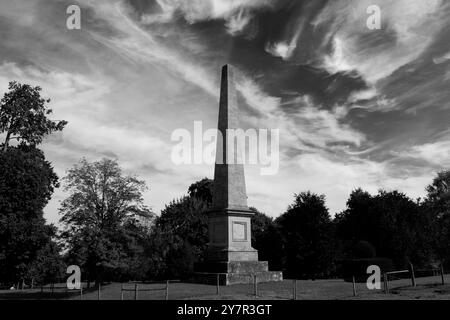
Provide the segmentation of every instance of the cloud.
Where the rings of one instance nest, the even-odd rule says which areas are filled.
[[[16,4],[2,3],[0,12],[6,31],[2,32],[0,71],[0,90],[5,92],[8,80],[14,79],[43,86],[44,95],[51,97],[55,119],[67,119],[70,125],[61,133],[50,136],[42,147],[60,175],[83,155],[94,161],[104,156],[117,157],[128,172],[137,174],[148,182],[151,189],[145,196],[145,201],[158,210],[171,200],[184,194],[190,183],[205,176],[213,177],[213,166],[201,165],[174,166],[170,160],[171,148],[170,133],[177,128],[190,129],[194,121],[202,120],[205,128],[215,128],[217,121],[220,65],[227,61],[235,62],[243,72],[237,86],[245,103],[242,107],[241,120],[247,127],[280,129],[280,172],[273,176],[260,176],[259,167],[246,166],[249,203],[272,215],[278,215],[291,203],[293,193],[309,190],[326,195],[332,213],[342,210],[351,189],[360,186],[374,193],[380,188],[399,189],[414,197],[423,195],[425,185],[430,182],[436,168],[448,165],[450,145],[447,138],[427,139],[447,123],[448,99],[445,94],[448,54],[448,48],[436,34],[444,32],[446,5],[441,1],[315,1],[246,1],[208,0],[200,1],[158,0],[151,13],[130,5],[135,1],[79,0],[84,19],[81,32],[68,32],[64,27],[64,1],[39,1],[38,5],[18,0]],[[366,29],[366,6],[370,3],[382,7],[383,30],[373,31]],[[47,210],[49,220],[55,221],[58,202],[66,195],[59,189]],[[257,38],[238,39],[233,36],[245,34],[259,22],[263,25]],[[434,106],[433,112],[420,112],[424,106]],[[417,110],[415,114],[403,113],[408,108]],[[23,20],[19,19],[22,11],[28,13]]]
[[[180,12],[189,23],[194,23],[202,21],[215,20],[222,19],[226,21],[226,26],[230,34],[236,34],[243,30],[253,16],[252,11],[270,8],[275,1],[271,0],[195,0],[187,2],[183,0],[156,0],[159,6],[161,11],[157,13],[143,14],[141,20],[144,24],[161,23],[166,23],[171,21],[177,12]]]
[[[324,8],[314,23],[318,26],[324,23],[331,23],[329,34],[333,48],[331,54],[324,55],[323,67],[332,73],[356,70],[370,83],[374,83],[388,76],[401,67],[417,59],[432,42],[434,38],[446,23],[447,17],[442,9],[443,4],[441,0],[414,1],[408,0],[391,1],[385,0],[373,1],[369,0],[355,1],[334,1]],[[377,5],[381,8],[382,30],[370,30],[365,26],[368,15],[364,13],[369,5]]]
[[[449,59],[450,61],[450,52],[447,53],[441,56],[434,58],[433,61],[435,64],[441,64],[448,61]]]
[[[429,164],[443,168],[444,167],[450,167],[450,141],[448,136],[446,139],[414,146],[408,151],[402,154],[403,156],[415,158],[427,161]]]
[[[286,148],[300,150],[310,150],[314,148],[322,149],[334,144],[341,143],[347,143],[358,148],[365,139],[365,135],[354,129],[349,125],[342,122],[343,115],[341,109],[337,108],[331,111],[319,108],[322,106],[315,106],[311,98],[306,95],[300,95],[288,101],[281,103],[281,99],[276,97],[270,96],[263,92],[255,82],[248,77],[244,76],[237,87],[242,94],[249,107],[258,112],[258,116],[252,115],[247,115],[246,120],[256,127],[273,128],[279,129],[281,133],[281,139],[280,143]],[[284,112],[279,106],[288,106],[295,111]]]
[[[116,32],[120,33],[122,36],[112,37],[107,37],[94,31],[89,31],[95,39],[121,55],[126,57],[138,63],[157,64],[176,73],[190,83],[196,85],[212,95],[217,94],[217,86],[215,81],[201,65],[189,59],[185,52],[178,52],[165,46],[165,45],[156,39],[148,32],[142,29],[140,25],[134,21],[129,16],[130,8],[125,5],[121,0],[109,1],[101,0],[94,3],[88,1],[84,3],[92,8],[100,19],[109,22]]]
[[[285,60],[289,59],[292,55],[297,46],[296,44],[296,40],[294,39],[291,43],[281,42],[273,44],[266,44],[265,50],[272,55],[278,57],[280,57]]]

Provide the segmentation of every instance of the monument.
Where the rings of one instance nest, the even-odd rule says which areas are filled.
[[[220,285],[227,285],[239,283],[251,283],[256,275],[258,282],[277,281],[282,280],[282,272],[268,271],[268,261],[258,261],[258,252],[251,245],[251,217],[254,213],[247,207],[247,200],[243,162],[241,160],[243,150],[238,146],[231,151],[229,146],[234,146],[234,141],[228,141],[227,130],[239,129],[238,103],[232,66],[226,65],[222,69],[218,127],[223,140],[217,139],[216,159],[214,177],[213,201],[211,209],[208,213],[209,246],[206,257],[206,261],[195,266],[196,276],[204,282],[216,281],[218,276]]]

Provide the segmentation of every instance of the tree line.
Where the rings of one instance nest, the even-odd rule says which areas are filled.
[[[143,195],[147,188],[145,181],[123,172],[117,160],[103,159],[91,162],[83,158],[60,179],[39,147],[45,136],[63,130],[68,122],[49,120],[52,111],[46,107],[49,101],[40,97],[40,88],[11,81],[9,90],[0,102],[0,137],[4,137],[0,147],[0,284],[13,284],[19,281],[42,283],[61,281],[65,276],[65,267],[74,264],[80,266],[84,280],[95,282],[162,279],[183,279],[192,276],[194,263],[202,261],[208,245],[207,212],[211,205],[213,181],[205,178],[190,185],[185,196],[170,202],[158,216],[144,203]],[[400,191],[380,191],[374,196],[361,189],[355,189],[347,199],[346,209],[332,217],[326,205],[326,196],[309,192],[301,192],[293,196],[293,201],[281,215],[274,219],[252,207],[252,246],[259,251],[260,260],[269,261],[269,269],[282,270],[287,278],[309,279],[342,277],[344,268],[349,261],[364,261],[370,263],[389,261],[393,268],[405,268],[410,262],[421,268],[442,263],[448,267],[450,260],[450,198],[447,186],[450,182],[450,171],[441,171],[426,189],[427,195],[422,199],[412,199]],[[61,183],[67,195],[59,207],[61,230],[45,222],[43,211],[54,191]]]

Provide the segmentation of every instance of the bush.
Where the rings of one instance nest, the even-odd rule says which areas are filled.
[[[360,241],[353,247],[352,254],[353,258],[358,259],[369,259],[374,258],[376,257],[376,253],[375,249],[369,242],[365,241]]]

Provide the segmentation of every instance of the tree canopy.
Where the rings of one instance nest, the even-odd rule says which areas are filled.
[[[51,100],[42,98],[40,94],[41,90],[39,86],[34,87],[27,84],[22,84],[15,81],[9,82],[9,90],[0,101],[0,133],[5,133],[5,139],[3,143],[3,151],[5,151],[13,139],[20,143],[35,146],[41,143],[45,135],[51,134],[53,132],[62,130],[68,122],[62,121],[55,122],[47,118],[53,111],[45,106]]]
[[[131,261],[136,262],[137,252],[145,250],[142,246],[146,236],[145,228],[139,226],[134,215],[144,212],[148,215],[152,214],[149,208],[144,205],[142,193],[146,190],[146,183],[133,176],[124,175],[121,168],[116,160],[104,159],[91,163],[83,159],[69,170],[63,180],[68,197],[61,203],[60,212],[62,216],[60,221],[65,225],[65,230],[62,234],[68,250],[68,259],[81,266],[89,279],[94,279],[98,281],[105,278],[115,278],[129,275]]]
[[[24,146],[11,147],[0,154],[0,280],[13,283],[21,279],[29,280],[30,282],[33,277],[36,282],[44,279],[55,278],[60,274],[61,262],[59,258],[59,248],[54,241],[56,234],[56,227],[47,224],[43,216],[43,209],[47,204],[54,190],[58,185],[58,179],[50,163],[46,161],[43,152],[34,147]],[[45,273],[41,270],[45,264]]]

